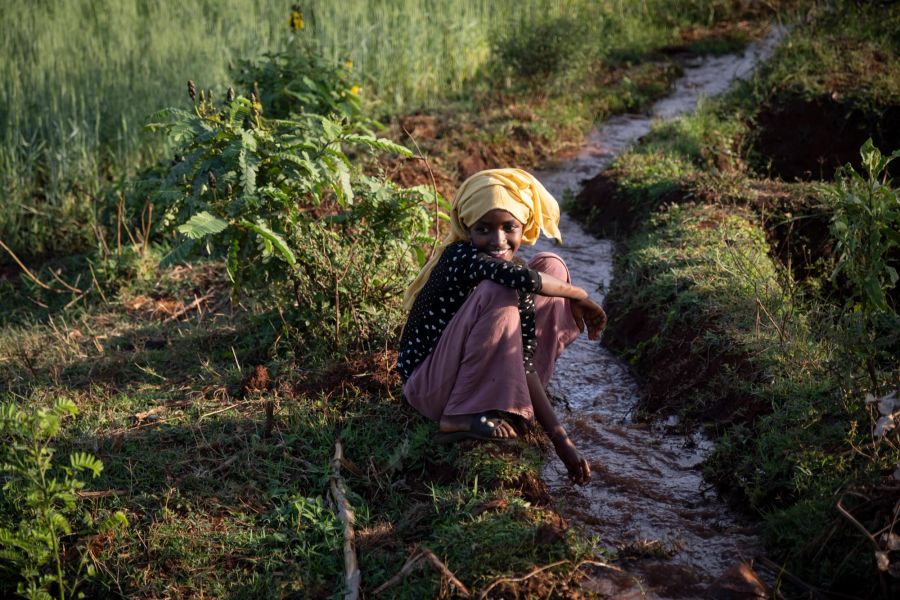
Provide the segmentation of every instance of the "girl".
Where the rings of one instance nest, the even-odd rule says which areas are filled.
[[[503,441],[518,436],[509,419],[514,415],[530,421],[536,418],[554,445],[574,482],[585,485],[591,478],[590,470],[559,422],[544,391],[560,353],[587,326],[589,339],[597,339],[607,320],[603,309],[582,289],[571,284],[567,267],[559,256],[548,252],[539,253],[527,264],[514,256],[522,243],[533,245],[541,233],[560,241],[558,203],[534,177],[521,169],[484,170],[470,177],[460,187],[452,203],[450,233],[436,254],[422,269],[404,297],[404,308],[410,313],[401,339],[397,368],[404,382],[403,392],[411,405],[424,415],[439,422],[438,442],[450,442],[467,438]]]

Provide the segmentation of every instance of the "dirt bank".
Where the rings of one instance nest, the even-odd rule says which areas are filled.
[[[836,92],[831,95],[809,98],[793,91],[774,95],[762,105],[756,118],[755,134],[752,141],[754,150],[758,153],[756,169],[786,181],[803,180],[831,180],[837,168],[848,163],[860,170],[859,148],[870,136],[877,147],[888,153],[900,147],[900,106],[890,105],[863,106],[843,98]],[[892,175],[898,175],[895,166]]]

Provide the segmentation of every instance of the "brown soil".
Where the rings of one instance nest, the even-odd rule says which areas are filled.
[[[829,214],[815,195],[815,190],[807,186],[788,185],[781,182],[764,180],[750,183],[749,187],[756,196],[752,203],[754,209],[762,216],[772,256],[791,270],[794,279],[801,282],[816,277],[827,275],[835,252],[834,241],[829,231]]]
[[[340,394],[349,389],[377,395],[388,393],[399,388],[400,380],[395,368],[397,352],[393,350],[355,355],[344,361],[330,365],[322,370],[306,372],[294,387],[293,394],[306,396]]]
[[[836,93],[809,99],[790,93],[774,97],[762,107],[757,118],[758,129],[754,146],[761,156],[761,164],[775,176],[787,181],[800,180],[831,180],[837,167],[849,162],[859,169],[860,165],[859,148],[869,136],[882,152],[888,153],[900,147],[900,106],[889,106],[879,110],[863,110],[844,100]]]
[[[0,258],[0,281],[9,281],[15,283],[19,282],[19,277],[21,273],[21,269],[15,264],[2,262],[2,258]]]
[[[584,225],[587,231],[600,236],[616,238],[632,233],[645,222],[651,211],[662,205],[683,202],[689,193],[686,189],[678,188],[667,191],[654,201],[640,201],[627,197],[618,191],[618,181],[624,174],[614,169],[609,169],[586,181],[582,190],[578,195],[570,213]]]
[[[245,397],[251,394],[264,392],[268,390],[272,387],[272,382],[267,368],[262,365],[257,365],[252,374],[245,378],[240,387],[240,396]]]
[[[702,411],[694,416],[704,420],[719,423],[750,422],[771,408],[763,403],[752,402],[745,396],[726,386],[717,385],[719,378],[725,375],[751,382],[757,375],[747,356],[724,351],[698,353],[692,349],[708,331],[708,327],[691,328],[683,325],[664,330],[664,323],[651,315],[643,308],[620,304],[621,299],[611,293],[605,304],[608,313],[616,316],[604,336],[604,345],[618,353],[631,351],[650,341],[633,365],[641,385],[641,396],[638,408],[643,412],[653,414],[673,414],[688,408],[698,394],[708,393],[713,400],[704,405]]]
[[[419,185],[436,186],[443,197],[451,198],[457,186],[469,176],[481,170],[513,165],[522,168],[532,168],[547,161],[560,152],[579,141],[581,132],[564,132],[556,142],[532,130],[527,124],[535,120],[534,112],[530,107],[514,103],[496,104],[475,115],[463,115],[450,110],[434,114],[416,113],[399,116],[389,124],[387,137],[405,145],[426,158],[394,159],[382,164],[387,176],[396,183],[409,187]]]

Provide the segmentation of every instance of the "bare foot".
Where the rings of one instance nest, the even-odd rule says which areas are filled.
[[[443,415],[440,420],[439,430],[444,433],[470,431],[489,432],[490,437],[501,439],[510,439],[518,437],[517,433],[510,423],[490,413],[470,415]]]

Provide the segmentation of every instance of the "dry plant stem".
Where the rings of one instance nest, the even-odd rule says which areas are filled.
[[[355,536],[354,528],[355,518],[352,508],[346,497],[345,484],[340,472],[340,468],[343,458],[341,442],[339,438],[335,444],[335,453],[331,463],[332,472],[330,480],[330,491],[337,510],[337,516],[344,525],[344,546],[343,550],[345,570],[345,587],[344,600],[358,600],[361,577],[354,548]]]
[[[122,216],[124,200],[123,198],[120,198],[120,202],[117,206],[117,257],[121,255],[121,232],[123,216]]]
[[[605,562],[592,560],[583,560],[578,562],[573,569],[573,574],[581,568],[581,567],[586,565],[600,567],[604,568],[618,572],[624,572],[622,569],[614,565]]]
[[[227,411],[237,407],[245,403],[235,403],[226,407],[209,412],[202,415],[198,418],[198,423],[207,417]]]
[[[846,518],[870,540],[874,547],[876,553],[882,550],[875,537],[856,519],[842,506],[842,498],[836,503],[836,507],[841,514]],[[883,595],[887,598],[887,583],[885,579],[884,573],[879,570],[879,581]]]
[[[77,497],[86,499],[95,498],[99,498],[114,497],[128,494],[128,490],[112,490],[90,491],[82,491],[84,490],[75,492]]]
[[[72,300],[66,304],[63,308],[66,310],[68,309],[79,301],[86,296],[86,293],[82,293],[81,295],[74,296]]]
[[[373,594],[379,595],[400,582],[413,571],[420,566],[424,555],[416,548],[413,553],[396,574],[373,591]]]
[[[212,292],[199,298],[195,297],[195,300],[191,303],[178,310],[162,322],[166,323],[175,320],[192,309],[197,308],[200,310],[200,305],[214,294]]]
[[[836,505],[837,510],[847,519],[871,541],[877,551],[881,549],[875,537],[856,519],[842,506],[842,499],[839,499]]]
[[[105,261],[108,258],[110,253],[108,245],[101,232],[99,227],[95,224],[91,225],[98,243],[98,245],[102,252],[102,257]]]
[[[779,338],[782,344],[784,343],[784,339],[785,337],[782,328],[776,323],[774,319],[770,313],[762,303],[758,297],[756,299],[757,304],[763,311],[776,330],[779,336]]]
[[[124,221],[124,197],[120,203],[120,223],[134,248],[137,249],[139,245],[135,239],[126,223]]]
[[[849,600],[858,600],[858,597],[845,595],[834,592],[826,592],[816,587],[809,584],[780,565],[769,559],[763,556],[755,558],[757,562],[770,569],[780,577],[782,576],[791,583],[808,591],[809,593],[809,598],[813,600],[822,599],[827,597],[844,599]]]
[[[152,227],[153,207],[153,203],[151,202],[146,205],[146,213],[147,215],[145,223],[144,211],[142,211],[141,216],[142,233],[141,236],[141,256],[146,258],[146,251],[149,244],[149,237]]]
[[[209,470],[208,474],[211,475],[220,471],[226,468],[232,464],[237,460],[241,453],[236,453],[231,456],[215,467]]]
[[[488,587],[483,590],[479,596],[479,600],[487,599],[490,592],[498,585],[506,583],[516,583],[524,581],[544,571],[571,562],[567,560],[562,560],[537,568],[523,576],[519,577],[502,577],[492,582]]]
[[[429,562],[445,576],[446,576],[450,583],[457,588],[460,594],[465,597],[470,597],[471,593],[468,589],[438,557],[429,549],[421,545],[420,549],[423,556]]]
[[[50,286],[46,284],[39,279],[28,269],[11,249],[0,239],[0,247],[7,252],[16,263],[20,267],[27,277],[43,289],[48,290],[54,290]]]
[[[89,261],[88,265],[92,276],[93,283],[102,299],[105,304],[109,303],[99,283],[95,272],[91,263]]]
[[[434,222],[435,234],[431,250],[429,254],[429,261],[434,256],[438,242],[439,227],[438,206],[438,195],[436,187],[436,180],[428,160],[422,152],[416,140],[412,134],[404,128],[403,131],[412,141],[419,155],[417,158],[424,162],[432,183],[432,187],[434,198]]]
[[[274,402],[271,398],[266,400],[264,408],[265,412],[265,419],[263,437],[268,439],[271,435],[274,427]]]
[[[53,278],[60,283],[67,289],[72,292],[76,294],[84,294],[84,291],[69,284],[62,279],[57,273],[50,269],[50,273]]]

